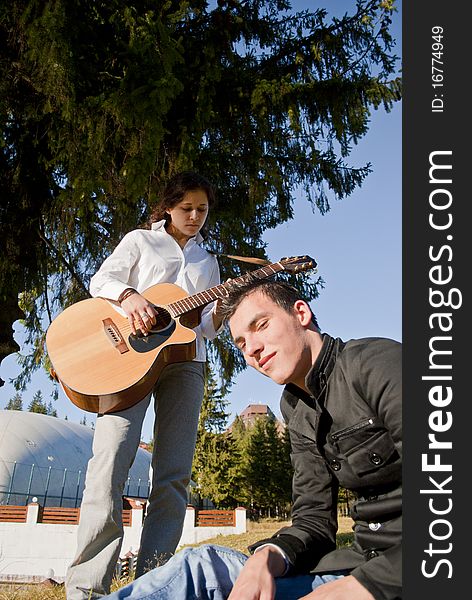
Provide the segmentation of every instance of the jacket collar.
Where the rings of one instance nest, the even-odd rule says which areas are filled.
[[[310,391],[315,399],[318,398],[326,385],[328,379],[334,367],[339,350],[339,338],[335,339],[327,334],[323,334],[323,343],[319,354],[314,364],[308,373],[305,379],[306,386]]]
[[[302,399],[309,405],[313,406],[313,398],[317,400],[324,389],[328,378],[335,364],[338,352],[338,346],[345,343],[338,339],[336,340],[326,333],[322,334],[323,340],[321,349],[315,362],[309,371],[305,379],[306,388],[310,391],[311,396],[295,384],[290,383],[286,385],[283,394],[286,400],[294,407],[297,403],[298,399]]]

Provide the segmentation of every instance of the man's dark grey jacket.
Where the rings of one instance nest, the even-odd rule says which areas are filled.
[[[325,334],[321,351],[305,382],[311,395],[292,385],[286,386],[281,401],[281,410],[290,432],[294,472],[293,489],[292,526],[280,530],[271,540],[262,540],[250,548],[251,552],[262,543],[275,543],[286,553],[292,566],[290,573],[323,572],[352,568],[351,574],[379,600],[393,600],[402,597],[401,583],[402,490],[401,343],[382,338],[368,338],[344,342]],[[357,500],[351,509],[354,526],[354,542],[351,547],[335,549],[337,522],[337,494],[339,485],[356,493]]]

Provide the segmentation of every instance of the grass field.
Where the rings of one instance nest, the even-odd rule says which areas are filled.
[[[230,547],[247,554],[247,546],[259,540],[270,536],[288,523],[266,520],[258,522],[248,522],[247,533],[236,535],[218,536],[204,541],[202,544],[210,543]],[[42,584],[36,584],[32,585],[26,584],[19,585],[5,584],[0,584],[0,600],[65,600],[64,585]],[[338,546],[348,545],[352,539],[352,519],[342,516],[339,520],[339,528],[337,538]],[[115,581],[112,587],[113,591],[129,582]]]
[[[240,551],[248,555],[247,547],[259,540],[269,537],[284,526],[290,522],[270,521],[263,520],[259,522],[248,522],[247,530],[245,534],[234,535],[218,536],[205,541],[204,543],[216,544],[226,546]],[[339,526],[337,540],[339,545],[345,545],[352,540],[352,520],[347,517],[339,517]],[[192,546],[200,545],[199,543]]]

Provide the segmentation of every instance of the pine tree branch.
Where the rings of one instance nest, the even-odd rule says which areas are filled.
[[[50,250],[52,250],[56,256],[66,268],[69,272],[74,280],[76,281],[80,288],[86,295],[90,297],[90,293],[80,277],[69,262],[64,256],[52,243],[40,230],[39,235],[42,240],[43,240]]]

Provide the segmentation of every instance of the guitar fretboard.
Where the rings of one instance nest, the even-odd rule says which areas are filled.
[[[246,274],[214,287],[210,288],[167,305],[167,309],[171,312],[173,317],[177,317],[185,314],[193,310],[204,306],[218,299],[226,296],[229,290],[234,284],[243,283],[249,277],[254,277],[262,279],[269,277],[281,271],[285,270],[284,266],[279,262],[270,264]]]

